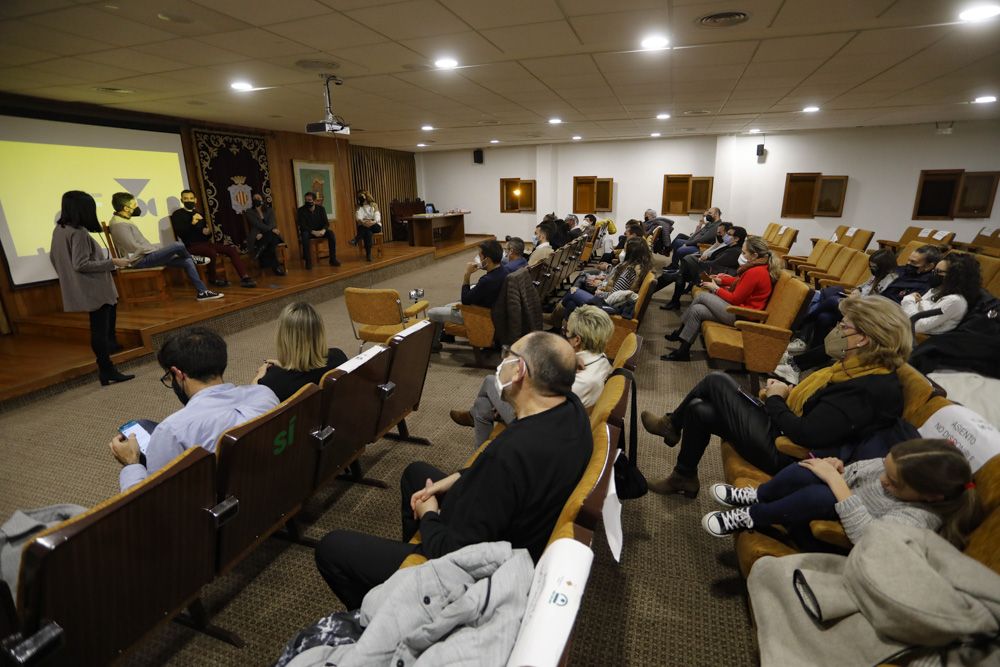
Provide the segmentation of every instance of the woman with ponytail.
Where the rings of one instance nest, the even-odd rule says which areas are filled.
[[[813,458],[788,466],[759,488],[712,485],[712,498],[732,509],[707,513],[702,520],[704,529],[714,536],[721,537],[742,531],[778,524],[785,526],[800,548],[827,550],[825,546],[812,538],[808,523],[815,519],[840,520],[850,541],[856,544],[874,519],[882,519],[937,531],[958,549],[964,549],[968,536],[980,521],[981,510],[967,459],[951,442],[940,439],[915,439],[896,444],[885,458],[859,461],[846,466],[837,458]]]
[[[698,295],[684,314],[679,328],[665,336],[667,340],[680,342],[681,346],[672,352],[661,356],[662,361],[690,361],[690,347],[701,329],[702,322],[713,321],[732,326],[736,320],[736,315],[728,311],[730,305],[762,311],[766,307],[774,285],[781,275],[780,259],[772,253],[764,240],[758,236],[749,236],[744,243],[736,277],[721,273],[702,283],[701,287],[708,291]]]

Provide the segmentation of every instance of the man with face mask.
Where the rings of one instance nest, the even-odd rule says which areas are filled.
[[[669,268],[676,269],[678,264],[683,257],[699,252],[698,244],[707,243],[714,243],[717,227],[721,220],[721,210],[717,207],[708,208],[690,236],[679,234],[670,245],[673,250],[673,260]]]
[[[316,202],[316,195],[310,191],[304,194],[304,203],[297,211],[297,225],[299,232],[302,251],[307,270],[312,268],[312,254],[310,246],[311,239],[325,238],[328,244],[329,254],[329,265],[334,266],[341,266],[336,257],[336,238],[334,233],[329,227],[329,221],[324,207]]]
[[[930,283],[934,274],[934,268],[941,259],[942,255],[941,251],[937,246],[929,245],[924,245],[911,252],[906,265],[899,267],[896,271],[896,279],[880,294],[899,303],[907,294],[924,294],[931,288]]]
[[[578,362],[568,341],[548,332],[534,332],[519,339],[508,349],[494,376],[504,400],[513,405],[517,418],[483,450],[468,468],[448,475],[428,463],[414,462],[407,467],[401,478],[402,541],[398,541],[340,529],[325,536],[315,551],[316,564],[322,576],[347,609],[357,609],[368,590],[390,578],[407,556],[415,552],[434,559],[471,544],[504,540],[516,548],[526,548],[536,562],[540,557],[562,508],[583,474],[594,448],[586,410],[571,390]],[[421,544],[407,542],[419,529]]]
[[[241,279],[241,286],[249,288],[256,287],[256,283],[250,276],[240,258],[239,250],[233,245],[215,242],[211,228],[203,216],[197,209],[197,198],[192,190],[188,189],[181,192],[182,207],[170,214],[170,221],[175,235],[191,253],[207,257],[211,260],[207,268],[208,278],[214,285],[222,287],[229,284],[225,279],[217,278],[216,269],[221,261],[220,254],[228,257]]]
[[[452,337],[442,338],[443,325],[447,322],[462,324],[463,320],[459,304],[492,308],[499,297],[507,272],[502,264],[503,250],[497,240],[487,240],[479,244],[476,260],[466,265],[461,292],[461,301],[428,309],[428,318],[435,323],[435,337],[434,350],[440,350],[440,340],[454,342]],[[475,285],[471,285],[471,276],[479,270],[483,270],[487,273],[479,279]]]
[[[166,371],[160,382],[171,389],[184,406],[153,428],[145,453],[141,452],[135,435],[125,437],[120,434],[111,441],[110,446],[113,455],[123,466],[120,475],[120,487],[123,492],[166,465],[175,457],[194,446],[200,446],[213,453],[217,440],[223,432],[268,411],[280,403],[271,388],[257,384],[238,386],[222,381],[227,364],[227,349],[225,341],[216,333],[206,328],[196,327],[173,336],[161,348],[157,356],[159,364]]]
[[[247,238],[248,253],[256,257],[262,268],[271,268],[275,274],[281,276],[287,273],[277,257],[277,247],[284,242],[278,228],[275,213],[269,202],[265,201],[262,193],[253,193],[253,207],[246,210],[244,214],[248,223],[249,231]]]

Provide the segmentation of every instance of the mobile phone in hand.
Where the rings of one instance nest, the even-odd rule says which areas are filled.
[[[138,443],[141,454],[145,454],[150,440],[150,433],[143,428],[137,421],[132,420],[119,427],[119,432],[126,438],[134,435]]]

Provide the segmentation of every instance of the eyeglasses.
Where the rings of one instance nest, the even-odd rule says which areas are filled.
[[[945,270],[939,270],[935,269],[935,274],[939,276],[944,277],[949,273]]]
[[[161,384],[168,388],[173,388],[173,379],[171,370],[167,370],[163,376],[160,379]]]
[[[854,333],[859,333],[859,331],[853,324],[845,323],[843,320],[836,325],[840,330],[845,332],[849,330]]]
[[[512,350],[509,345],[503,345],[501,349],[501,360],[504,361],[511,357],[514,357],[521,360],[524,364],[526,374],[530,376],[530,369],[525,358],[520,354]]]

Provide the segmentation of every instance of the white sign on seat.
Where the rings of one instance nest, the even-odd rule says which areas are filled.
[[[954,404],[945,407],[934,413],[918,430],[923,438],[942,438],[950,440],[961,450],[968,460],[974,473],[989,460],[1000,453],[1000,432],[982,416],[965,406]]]

